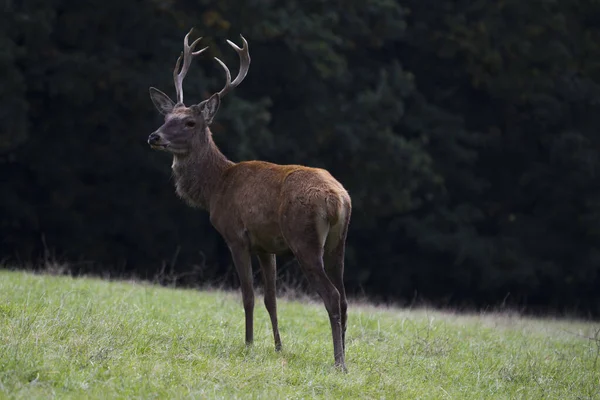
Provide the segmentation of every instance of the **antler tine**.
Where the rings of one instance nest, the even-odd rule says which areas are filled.
[[[205,46],[207,47],[201,48],[203,49],[190,53],[194,56],[201,54],[203,52],[208,49],[209,46]],[[194,41],[190,47],[193,50],[196,45],[203,37],[200,37]]]
[[[230,71],[224,62],[219,59],[220,58],[214,57],[215,59],[221,66],[224,70],[226,75],[226,82],[224,87],[219,93],[220,97],[221,97],[226,93],[226,89],[229,90],[228,88],[231,86],[231,75]]]
[[[179,56],[176,62],[175,67],[173,71],[173,77],[176,90],[177,97],[178,103],[180,100],[180,89],[181,91],[178,81],[178,75],[181,63],[182,58],[184,54],[183,50]]]
[[[208,46],[195,52],[193,50],[203,37],[198,38],[189,46],[189,37],[193,30],[193,27],[184,38],[184,51],[180,55],[178,59],[173,73],[175,86],[177,95],[177,104],[183,104],[183,89],[182,84],[190,66],[192,57],[200,54],[206,50]],[[182,58],[183,58],[183,65],[180,72],[178,72],[180,67]]]
[[[215,59],[222,67],[225,71],[226,75],[226,83],[222,90],[218,93],[221,98],[225,96],[228,92],[239,85],[243,81],[247,74],[249,67],[251,61],[249,53],[249,48],[248,43],[244,37],[240,35],[243,43],[243,47],[241,48],[231,41],[227,39],[227,42],[238,54],[240,61],[240,68],[238,74],[232,83],[230,71],[226,65],[219,59],[216,56]]]

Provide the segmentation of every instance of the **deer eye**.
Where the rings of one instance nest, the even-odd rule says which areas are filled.
[[[189,128],[191,128],[195,127],[196,124],[195,121],[191,120],[189,120],[185,122],[185,126]]]

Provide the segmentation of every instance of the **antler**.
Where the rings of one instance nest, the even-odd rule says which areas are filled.
[[[226,83],[223,89],[218,93],[221,98],[227,94],[231,90],[239,85],[244,79],[247,74],[251,60],[249,54],[248,44],[245,38],[241,34],[240,36],[243,42],[243,48],[239,48],[236,44],[229,40],[227,42],[238,54],[240,61],[240,68],[237,76],[232,83],[231,80],[231,75],[230,71],[226,65],[219,58],[215,57],[215,59],[222,67],[225,71],[226,75]]]
[[[184,39],[184,51],[180,55],[177,60],[173,73],[174,81],[175,86],[177,95],[177,104],[183,104],[183,90],[182,83],[188,71],[193,56],[196,56],[208,49],[208,46],[198,51],[192,52],[196,44],[203,38],[201,37],[195,40],[190,47],[188,39],[193,30],[193,27]],[[183,65],[180,72],[178,73],[180,67],[182,56],[183,58]]]

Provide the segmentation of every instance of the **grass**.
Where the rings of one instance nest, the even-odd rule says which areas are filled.
[[[334,369],[329,323],[321,303],[279,300],[280,326],[284,350],[275,353],[268,315],[259,300],[255,312],[255,345],[248,348],[243,344],[243,313],[238,294],[218,291],[175,290],[137,282],[112,282],[95,279],[47,276],[16,272],[0,271],[0,398],[142,398],[147,399],[208,398],[253,398],[276,399],[288,398],[445,399],[583,399],[600,398],[599,325],[580,321],[523,318],[511,314],[463,315],[419,309],[413,310],[387,308],[351,303],[347,343],[348,375]]]

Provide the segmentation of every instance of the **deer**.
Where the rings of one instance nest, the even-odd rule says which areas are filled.
[[[276,298],[276,256],[292,252],[308,281],[322,299],[330,320],[333,343],[335,366],[346,372],[345,357],[345,340],[347,324],[347,300],[343,281],[345,246],[351,213],[351,199],[346,189],[327,170],[298,165],[282,165],[257,160],[237,162],[230,161],[215,144],[210,127],[220,106],[221,99],[244,80],[249,70],[250,60],[248,41],[240,34],[243,45],[242,49],[231,41],[226,41],[238,54],[240,65],[236,78],[232,81],[230,70],[222,60],[214,57],[225,73],[225,87],[199,103],[186,107],[183,101],[183,83],[193,58],[209,48],[194,51],[202,36],[189,45],[191,29],[184,38],[184,48],[176,62],[173,74],[177,103],[155,87],[150,87],[150,97],[157,110],[164,115],[164,123],[147,138],[151,149],[169,152],[173,156],[172,171],[177,195],[189,206],[208,211],[211,224],[224,239],[229,249],[240,284],[245,318],[245,343],[250,346],[253,341],[253,317],[255,296],[253,286],[252,255],[258,259],[263,277],[264,289],[264,304],[270,317],[276,352],[282,348],[278,325]]]

